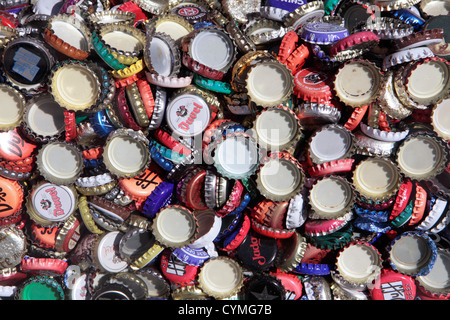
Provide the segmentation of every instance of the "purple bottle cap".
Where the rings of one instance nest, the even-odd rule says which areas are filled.
[[[266,0],[266,1],[265,5],[269,7],[273,7],[277,8],[291,12],[298,8],[299,7],[307,3],[307,1],[305,0]]]
[[[330,270],[329,265],[325,264],[317,264],[305,263],[301,263],[295,267],[292,271],[292,272],[297,273],[311,275],[326,275],[330,274]]]
[[[185,263],[191,265],[195,266],[199,266],[203,264],[206,260],[208,260],[210,257],[206,251],[202,248],[193,248],[186,246],[185,247],[173,249],[175,250],[172,253],[176,258]]]
[[[154,191],[149,195],[144,204],[142,214],[149,218],[154,218],[156,214],[161,208],[171,204],[173,197],[174,184],[170,183],[171,182],[164,181],[156,187]]]
[[[301,37],[304,41],[315,44],[324,45],[329,45],[335,42],[348,36],[349,34],[348,30],[344,27],[337,25],[329,23],[321,22],[313,22],[305,25],[302,29]]]

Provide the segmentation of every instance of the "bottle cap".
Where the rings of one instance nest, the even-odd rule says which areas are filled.
[[[302,295],[303,286],[301,281],[300,278],[295,275],[284,272],[273,272],[270,274],[274,276],[279,280],[280,280],[282,284],[285,289],[285,300],[299,300]]]
[[[225,177],[232,179],[242,179],[254,174],[258,167],[260,162],[260,150],[255,140],[245,133],[229,133],[226,137],[215,142],[216,145],[214,149],[214,165],[219,173]],[[216,196],[216,201],[218,200]]]
[[[2,59],[4,66],[8,66],[5,70],[6,76],[13,84],[24,90],[37,90],[46,84],[51,70],[55,62],[55,59],[46,46],[44,42],[31,37],[26,36],[24,37],[20,37],[10,41],[4,49]]]
[[[290,70],[282,63],[276,60],[267,60],[256,64],[250,67],[247,73],[246,84],[247,93],[251,101],[263,107],[271,107],[279,105],[288,98],[289,98],[293,91],[294,85],[294,79]]]
[[[167,181],[163,181],[162,183],[157,186],[154,190],[147,198],[144,204],[143,210],[143,214],[152,219],[161,208],[171,204],[173,198],[173,194],[174,186],[173,184]]]
[[[130,66],[138,62],[139,58],[142,54],[145,43],[145,38],[144,34],[132,26],[129,25],[106,24],[101,26],[96,30],[96,34],[99,40],[119,62],[125,65]]]
[[[189,283],[195,279],[198,273],[199,267],[185,263],[180,260],[173,254],[171,249],[167,248],[163,252],[161,256],[160,266],[163,274],[172,284],[185,284]]]
[[[443,40],[444,34],[444,29],[427,29],[420,31],[416,32],[404,37],[395,40],[393,44],[395,50],[408,49],[414,48],[422,46],[430,46],[438,44]]]
[[[213,70],[219,71],[221,73],[225,73],[231,66],[235,59],[236,49],[233,41],[227,33],[223,29],[216,27],[207,27],[193,31],[186,39],[190,42],[186,45],[188,50],[182,50],[193,60],[197,63]],[[206,73],[201,75],[208,77]],[[218,81],[222,79],[214,79]]]
[[[276,41],[281,40],[284,35],[285,35],[286,31],[278,22],[268,19],[262,19],[258,20],[250,21],[245,25],[244,31],[247,37],[257,46],[267,44]]]
[[[293,111],[286,107],[275,107],[263,109],[257,116],[254,122],[253,128],[256,132],[259,145],[266,146],[270,151],[271,149],[282,151],[287,150],[295,146],[302,136],[301,127],[299,120]]]
[[[362,161],[357,165],[353,174],[353,184],[357,192],[361,195],[369,199],[376,200],[383,200],[388,199],[398,191],[401,183],[401,177],[398,168],[390,161],[386,159],[374,157],[375,158],[369,158]]]
[[[25,272],[36,274],[46,274],[58,276],[63,275],[68,266],[67,262],[61,259],[45,258],[33,258],[27,257],[22,260],[21,265],[21,269]]]
[[[265,1],[266,6],[275,7],[273,8],[278,8],[291,12],[298,8],[299,7],[306,4],[307,2],[303,0],[295,0],[290,2],[286,2],[281,0],[269,0]]]
[[[107,232],[98,237],[93,245],[91,249],[91,255],[95,264],[105,272],[109,272],[114,273],[120,272],[126,269],[129,264],[124,260],[120,259],[120,254],[119,247],[120,241],[124,234],[119,231],[114,231],[110,232]]]
[[[198,223],[194,214],[188,209],[184,207],[176,205],[171,205],[161,209],[153,220],[152,229],[156,239],[162,244],[174,248],[179,248],[192,243],[198,233]]]
[[[351,217],[351,213],[348,213],[344,218],[327,220],[325,219],[309,219],[305,222],[304,226],[306,235],[317,238],[319,236],[323,236],[331,234],[346,226],[349,218]]]
[[[273,266],[278,256],[278,248],[277,241],[273,238],[267,237],[252,231],[250,231],[242,242],[235,251],[237,259],[238,257],[244,267],[256,272],[266,271]]]
[[[433,241],[428,235],[420,231],[406,231],[395,238],[391,243],[389,248],[389,263],[393,269],[407,275],[414,276],[418,276],[427,275],[432,268],[436,260],[437,254],[436,244]]]
[[[173,39],[168,34],[157,32],[151,35],[145,42],[144,56],[144,60],[151,72],[164,77],[175,76],[179,73],[181,65],[179,51]]]
[[[348,106],[357,107],[361,107],[369,104],[374,101],[377,97],[381,88],[381,84],[382,74],[378,67],[374,64],[366,60],[354,60],[346,62],[343,66],[341,66],[335,75],[334,82],[334,89],[335,93],[340,100]]]
[[[448,162],[447,153],[448,155],[448,146],[441,138],[419,132],[419,133],[409,135],[401,144],[398,148],[396,155],[396,161],[401,172],[406,176],[412,179],[424,180],[434,177],[443,171]]]
[[[281,281],[274,276],[269,274],[256,274],[251,277],[246,285],[245,296],[246,300],[284,300],[286,296],[285,289]]]
[[[16,295],[19,300],[64,300],[65,295],[63,289],[61,285],[57,280],[52,277],[46,276],[35,276],[26,280],[20,287]]]
[[[73,59],[80,60],[86,59],[89,55],[91,47],[90,37],[91,39],[91,33],[85,23],[74,16],[70,16],[63,14],[58,14],[51,17],[48,22],[47,26],[44,31],[44,41],[58,51]]]
[[[283,153],[273,153],[263,161],[258,171],[256,181],[258,189],[262,195],[271,200],[276,201],[284,201],[293,198],[303,187],[305,180],[303,169],[295,158],[288,153]]]
[[[200,266],[211,257],[209,255],[204,248],[193,248],[189,246],[184,246],[186,247],[179,248],[175,248],[172,254],[179,260],[187,264],[195,266]]]
[[[136,271],[135,275],[137,276],[145,282],[147,289],[147,297],[152,298],[163,298],[163,299],[168,297],[170,293],[170,289],[169,285],[167,281],[163,276],[160,271],[153,267],[142,269]]]
[[[354,136],[349,130],[342,126],[334,124],[326,125],[315,131],[311,137],[309,143],[308,154],[313,163],[319,164],[336,160],[349,158],[354,154],[355,150]]]
[[[144,10],[152,14],[157,15],[163,14],[168,8],[169,4],[169,2],[158,0],[137,0],[135,3],[143,10]]]
[[[305,254],[307,246],[306,238],[302,236],[296,231],[292,236],[286,239],[282,239],[278,240],[278,247],[279,251],[277,260],[275,263],[278,269],[284,272],[289,272],[295,269],[299,264],[303,258]]]
[[[445,97],[448,97],[450,88],[450,79],[448,70],[449,62],[441,58],[433,57],[410,63],[405,71],[406,75],[405,80],[404,78],[406,92],[409,98],[418,104],[429,106],[428,105],[441,103]],[[424,81],[423,73],[429,75],[432,80]]]
[[[99,99],[101,92],[101,85],[97,75],[88,64],[73,60],[66,60],[55,65],[50,76],[49,90],[55,100],[61,107],[74,111],[87,111],[94,107]]]
[[[75,211],[77,208],[78,198],[76,190],[73,187],[55,184],[44,181],[43,182],[35,186],[28,197],[26,204],[30,217],[37,223],[42,226],[46,226],[54,224],[58,222],[66,221]]]
[[[198,226],[198,233],[195,240],[191,244],[187,245],[192,248],[207,248],[217,236],[220,231],[222,223],[222,219],[215,211],[211,209],[199,211],[194,211],[194,215],[197,220]]]
[[[324,1],[312,1],[300,6],[286,16],[284,20],[284,26],[288,27],[292,26],[296,31],[301,26],[305,25],[309,22],[313,22],[317,21],[323,17],[325,12],[324,9]]]
[[[149,142],[148,141],[141,132],[130,129],[118,129],[109,135],[104,148],[103,160],[107,169],[112,173],[120,177],[128,178],[129,177],[134,177],[142,173],[149,166],[151,159],[148,146]]]
[[[116,24],[131,24],[135,21],[136,15],[134,12],[114,10],[103,10],[105,11],[100,11],[92,13],[88,17],[89,22],[93,23],[98,25],[111,23]]]
[[[190,4],[192,3],[185,4],[181,3],[181,4],[173,8],[170,12],[170,14],[174,14],[186,20],[193,25],[194,25],[199,22],[202,22],[207,20],[207,12],[206,8],[200,5],[196,4]]]
[[[419,225],[415,227],[417,229],[415,230],[427,231],[431,229],[436,226],[441,217],[445,214],[447,207],[448,200],[444,199],[437,198],[432,206],[429,211],[426,217],[421,221]]]
[[[347,245],[345,248],[341,249],[336,258],[336,265],[337,271],[341,277],[352,285],[366,285],[370,283],[380,275],[382,260],[381,255],[376,248],[366,242],[357,242]]]
[[[330,45],[348,36],[349,34],[348,30],[344,27],[337,25],[329,23],[323,22],[312,22],[306,24],[302,26],[302,30],[301,37],[304,41],[314,44],[325,45]]]
[[[0,218],[3,218],[11,216],[17,213],[21,209],[23,201],[24,192],[22,188],[18,182],[8,179],[0,177],[0,190],[2,190],[2,194],[0,206]]]
[[[41,174],[47,180],[52,183],[64,185],[68,185],[74,183],[81,174],[84,164],[82,154],[75,144],[55,141],[56,142],[50,142],[42,146],[37,155],[36,160],[37,166]]]
[[[65,121],[64,110],[57,104],[49,93],[43,93],[33,97],[33,98],[27,102],[24,112],[22,125],[27,135],[33,140],[39,142],[46,142],[50,139],[58,138],[61,135],[65,128]]]
[[[154,29],[154,32],[163,33],[168,35],[175,41],[179,42],[182,38],[190,33],[194,30],[193,26],[185,19],[177,15],[173,14],[165,14],[160,16],[154,17],[148,23],[147,28],[147,32]]]
[[[212,119],[211,111],[205,100],[200,96],[193,94],[185,93],[187,94],[181,94],[172,98],[169,102],[166,108],[166,120],[168,125],[173,132],[184,137],[190,137],[199,135],[204,131]]]
[[[450,120],[449,116],[450,106],[450,100],[447,99],[442,102],[434,106],[432,110],[431,121],[432,126],[434,131],[442,138],[446,140],[450,140]]]
[[[22,94],[11,86],[6,84],[0,84],[0,99],[4,100],[5,109],[0,118],[0,130],[5,131],[11,130],[18,126],[22,120],[23,114],[25,110],[25,100]]]
[[[436,261],[428,274],[416,277],[416,282],[420,288],[422,290],[433,297],[448,299],[450,293],[450,289],[449,274],[448,267],[450,263],[450,255],[448,250],[439,248],[438,247]]]
[[[311,68],[304,68],[297,72],[294,76],[294,87],[293,92],[298,98],[309,102],[318,103],[325,103],[329,101],[333,96],[331,88],[332,81],[331,77],[327,74],[321,71]]]
[[[12,268],[20,264],[25,254],[26,250],[26,239],[23,231],[15,226],[4,226],[0,228],[0,255],[1,259],[0,266],[2,269],[7,268]]]
[[[355,194],[352,185],[346,179],[339,176],[327,176],[329,177],[322,178],[316,181],[310,190],[309,197],[309,203],[311,206],[312,212],[309,216],[314,219],[337,219],[342,217],[350,211],[355,201]]]
[[[385,17],[377,17],[361,27],[364,30],[373,32],[380,40],[397,39],[412,34],[414,30],[412,20],[417,21],[417,23],[420,23],[420,19],[409,12],[410,11],[401,12],[402,8],[401,10],[395,11],[394,16],[397,18]]]
[[[125,261],[130,264],[145,253],[155,243],[155,239],[152,233],[148,230],[137,227],[131,227],[124,233],[119,242],[119,252],[121,259]]]
[[[224,299],[229,298],[236,294],[242,287],[244,279],[244,275],[241,266],[234,260],[228,257],[223,256],[221,257],[213,258],[204,263],[199,272],[198,277],[199,287],[208,295],[217,299]]]
[[[119,186],[125,191],[126,195],[130,197],[136,201],[145,201],[148,197],[163,181],[154,166],[152,165],[139,175],[132,178],[123,178],[119,180]]]
[[[413,278],[409,276],[393,270],[384,268],[379,276],[375,281],[374,279],[372,286],[368,286],[370,294],[372,299],[377,300],[414,300],[416,296],[416,285]]]

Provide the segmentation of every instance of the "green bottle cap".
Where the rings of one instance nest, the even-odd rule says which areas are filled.
[[[18,300],[64,300],[64,292],[62,286],[54,279],[50,277],[44,276],[36,276],[38,277],[33,277],[26,281],[22,287],[18,295]]]

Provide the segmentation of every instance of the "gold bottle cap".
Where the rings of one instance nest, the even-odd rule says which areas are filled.
[[[149,151],[149,142],[148,140],[141,131],[135,131],[131,129],[123,129],[118,129],[109,135],[104,148],[103,158],[106,168],[112,173],[119,177],[135,177],[144,171],[150,164],[151,159]]]
[[[224,299],[229,298],[236,294],[241,288],[243,284],[244,276],[241,266],[234,260],[228,257],[222,256],[220,257],[210,259],[204,263],[200,270],[198,277],[199,287],[208,295],[217,299]]]
[[[55,66],[49,78],[49,90],[58,104],[62,107],[74,111],[86,111],[95,106],[101,94],[101,85],[95,72],[86,64],[79,61],[67,60],[56,65]]]
[[[365,242],[356,242],[348,245],[339,252],[336,258],[336,267],[339,274],[343,279],[351,284],[358,285],[366,285],[370,283],[379,276],[382,266],[382,260],[381,255],[375,247]]]
[[[285,201],[290,199],[300,192],[305,182],[305,178],[303,170],[299,163],[291,154],[280,152],[278,153],[273,153],[265,159],[262,162],[257,173],[256,183],[258,189],[263,196],[273,201]]]
[[[42,146],[37,155],[36,160],[37,167],[40,173],[47,181],[61,185],[69,185],[74,183],[81,174],[84,166],[84,161],[82,153],[75,144],[55,141],[56,142],[50,142]]]
[[[450,140],[450,99],[447,99],[442,102],[434,106],[432,110],[431,119],[431,123],[435,132],[442,138],[446,140]]]
[[[406,176],[412,179],[421,180],[431,179],[443,171],[447,166],[449,159],[449,148],[447,142],[440,138],[432,135],[427,135],[422,132],[418,132],[407,137],[398,148],[396,155],[396,161],[401,172]]]
[[[256,117],[253,123],[253,129],[257,136],[257,140],[260,146],[263,146],[270,150],[278,151],[291,150],[298,143],[302,136],[301,126],[300,121],[294,112],[288,108],[283,106],[277,106],[279,107],[266,108],[261,111]]]
[[[368,105],[378,97],[382,82],[382,74],[379,68],[373,63],[366,60],[359,59],[349,61],[339,68],[334,77],[334,91],[337,97],[345,104],[352,107],[360,107]]]
[[[132,24],[135,20],[136,14],[132,12],[127,11],[111,10],[106,10],[104,11],[96,12],[89,15],[88,19],[90,22],[99,26],[105,24]]]
[[[350,158],[355,152],[355,148],[354,136],[351,131],[340,125],[334,124],[326,125],[316,130],[310,138],[308,152],[310,158],[313,163],[319,164],[335,160]]]
[[[450,291],[450,278],[449,274],[450,262],[450,253],[448,249],[444,249],[438,248],[436,260],[430,272],[426,275],[416,277],[416,282],[425,290],[431,294],[437,296],[444,297],[448,298]]]
[[[0,130],[5,131],[11,130],[18,126],[22,120],[25,109],[26,101],[22,94],[17,90],[11,86],[6,84],[0,84],[0,100],[3,106],[2,111],[0,115]]]
[[[180,248],[193,242],[198,233],[198,222],[192,211],[184,207],[176,205],[170,205],[165,207],[159,211],[153,221],[152,228],[153,233],[156,239],[163,245],[174,248]]]
[[[354,204],[356,196],[352,184],[344,178],[339,176],[328,176],[316,181],[310,190],[309,197],[309,203],[311,206],[312,213],[309,218],[316,219],[337,219],[341,218],[350,211]]]
[[[250,67],[246,79],[246,85],[247,93],[251,101],[260,106],[265,107],[271,107],[279,105],[292,95],[294,87],[294,78],[290,70],[286,66],[286,65],[274,59],[272,60],[263,61]]]
[[[388,159],[373,157],[361,161],[356,167],[353,174],[353,184],[356,191],[362,196],[371,200],[383,200],[388,199],[392,196],[399,190],[401,182],[401,176],[398,167]]]

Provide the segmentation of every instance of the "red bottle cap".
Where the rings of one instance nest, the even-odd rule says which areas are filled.
[[[0,133],[0,157],[6,160],[15,161],[24,159],[30,157],[36,147],[36,145],[30,143],[24,140],[17,130],[17,127],[15,129]]]
[[[198,272],[198,266],[189,265],[179,260],[172,254],[172,250],[167,249],[162,252],[161,258],[161,263],[160,261],[161,270],[164,275],[171,283],[176,284],[186,284],[194,280]]]
[[[416,286],[413,278],[409,276],[395,271],[391,269],[383,269],[380,275],[372,284],[372,286],[369,286],[369,290],[371,297],[375,300],[414,300],[416,295]]]

